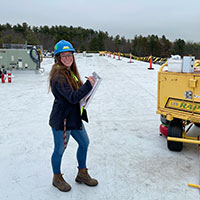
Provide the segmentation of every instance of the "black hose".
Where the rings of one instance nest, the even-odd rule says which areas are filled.
[[[35,62],[35,63],[40,63],[40,54],[39,51],[36,48],[31,48],[31,50],[30,50],[30,56],[34,63]],[[33,54],[33,52],[36,52]],[[34,54],[35,54],[35,55]]]

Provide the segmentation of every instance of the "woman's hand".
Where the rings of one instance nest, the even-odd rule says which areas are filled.
[[[94,76],[89,76],[88,79],[89,80],[91,85],[92,85],[93,88],[95,81],[93,77]]]

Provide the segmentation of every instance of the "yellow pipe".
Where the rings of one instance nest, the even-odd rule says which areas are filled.
[[[200,144],[200,143],[199,139],[198,141],[189,139],[179,138],[171,137],[167,137],[168,142],[169,141],[180,142],[191,143],[196,144]]]
[[[163,68],[166,66],[168,66],[167,60],[162,66],[161,65],[160,71],[163,71]]]
[[[188,186],[193,187],[200,189],[200,185],[194,184],[189,183]],[[200,144],[199,146],[199,167],[200,165]],[[200,177],[200,170],[199,172],[199,179]]]
[[[186,132],[184,131],[182,134],[182,138],[186,139],[199,140],[198,137],[187,136]]]
[[[185,139],[186,139],[199,140],[197,137],[192,137],[186,136]]]
[[[189,183],[188,186],[193,187],[199,188],[200,190],[200,185],[193,184]]]

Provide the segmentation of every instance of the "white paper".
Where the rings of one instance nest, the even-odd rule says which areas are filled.
[[[82,107],[86,109],[88,106],[94,95],[102,80],[102,78],[95,72],[93,72],[92,75],[95,81],[94,85],[92,89],[80,102],[80,108],[82,108]]]

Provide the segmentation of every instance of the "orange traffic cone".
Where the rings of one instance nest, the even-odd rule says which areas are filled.
[[[152,70],[154,70],[154,68],[152,68],[152,55],[150,55],[150,67],[147,69]]]
[[[118,60],[120,60],[120,52],[118,52]]]

